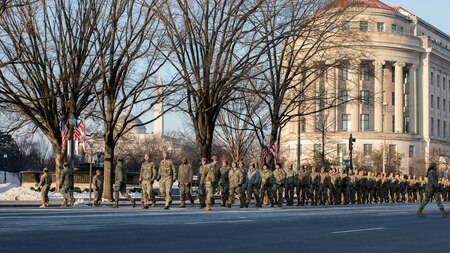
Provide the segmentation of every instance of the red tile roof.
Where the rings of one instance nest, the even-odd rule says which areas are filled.
[[[330,6],[337,7],[351,6],[360,7],[373,8],[389,10],[395,11],[394,7],[389,6],[378,0],[336,0],[330,4],[332,5]]]

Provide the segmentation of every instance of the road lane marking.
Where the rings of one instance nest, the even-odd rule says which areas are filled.
[[[332,232],[332,234],[336,234],[349,233],[360,232],[365,231],[382,230],[386,228],[383,227],[375,227],[377,228],[372,228],[358,229],[352,230],[340,231]]]
[[[187,225],[191,225],[206,224],[215,224],[232,223],[240,223],[249,222],[253,222],[253,220],[220,220],[218,221],[211,221],[193,222],[188,222],[183,224]]]

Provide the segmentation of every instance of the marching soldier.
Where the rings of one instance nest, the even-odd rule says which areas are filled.
[[[207,211],[211,211],[211,207],[213,202],[214,192],[214,184],[216,180],[215,178],[215,174],[217,161],[217,157],[213,155],[212,159],[212,162],[202,167],[201,177],[200,181],[202,185],[204,185],[206,195],[205,204],[206,204],[205,209]]]
[[[273,172],[275,183],[273,187],[273,191],[275,196],[275,201],[279,207],[281,207],[283,202],[283,189],[285,185],[286,177],[286,172],[281,168],[281,164],[279,163],[277,163]]]
[[[317,205],[319,201],[319,191],[320,179],[320,175],[317,171],[317,169],[314,165],[312,168],[312,170],[310,176],[310,181],[309,179],[310,185],[310,191],[312,203],[312,205]]]
[[[158,176],[157,178],[159,183],[160,191],[161,195],[164,197],[165,201],[165,205],[164,209],[167,210],[169,209],[172,202],[171,193],[173,183],[177,178],[177,173],[174,164],[172,160],[168,158],[168,156],[167,152],[163,152],[163,159],[160,163],[159,167]]]
[[[119,192],[128,199],[131,203],[133,208],[135,207],[135,199],[134,199],[127,193],[126,188],[126,174],[123,167],[123,159],[119,156],[118,161],[118,162],[115,168],[115,182],[113,187],[114,189],[114,196],[115,204],[111,206],[113,207],[111,208],[118,208],[119,206]]]
[[[157,173],[156,168],[154,162],[149,161],[149,154],[145,154],[144,157],[144,161],[141,166],[140,173],[139,181],[141,188],[142,195],[141,200],[141,202],[142,208],[147,209],[149,208],[149,198],[152,198],[152,206],[156,206],[156,202],[155,197],[153,191],[153,183]]]
[[[63,164],[64,168],[61,172],[60,179],[60,183],[59,187],[64,199],[64,200],[61,206],[63,207],[67,207],[68,205],[73,206],[74,202],[75,204],[75,200],[73,197],[73,172],[71,168],[69,166],[67,162]]]
[[[48,169],[44,167],[42,176],[40,177],[40,181],[38,186],[38,190],[40,190],[41,194],[42,201],[42,205],[39,207],[44,208],[49,207],[49,202],[48,193],[50,189],[52,181],[52,179],[50,175],[48,173]]]
[[[264,164],[262,170],[260,174],[261,179],[260,192],[260,200],[262,200],[267,193],[268,198],[270,202],[270,206],[273,207],[274,205],[274,201],[272,192],[272,188],[274,184],[273,172],[268,169],[268,164]]]
[[[319,204],[324,205],[327,203],[328,199],[327,200],[328,194],[328,190],[330,178],[324,167],[321,168],[320,176],[319,195]]]
[[[330,181],[330,203],[334,205],[338,205],[339,203],[339,195],[340,189],[339,191],[340,183],[340,176],[337,172],[335,167],[331,170]]]
[[[222,166],[219,171],[220,172],[219,179],[219,186],[221,194],[221,205],[222,207],[226,206],[226,201],[228,200],[229,194],[229,180],[228,173],[230,169],[229,164],[228,166],[228,161],[224,160],[223,162],[222,160]]]
[[[240,202],[240,207],[243,208],[245,204],[245,202],[243,198],[242,187],[243,182],[244,182],[242,170],[237,167],[237,162],[233,160],[232,164],[232,168],[228,171],[229,193],[229,197],[227,205],[228,208],[231,208],[232,202],[233,204],[235,194],[237,194]]]
[[[286,172],[286,177],[285,192],[285,196],[287,204],[285,205],[289,206],[293,206],[294,198],[294,189],[296,181],[295,178],[296,177],[295,172],[293,169],[293,165],[290,165],[285,172]]]
[[[198,198],[200,205],[200,209],[202,209],[206,207],[205,201],[206,195],[206,189],[204,184],[201,179],[202,173],[206,168],[207,163],[207,159],[204,157],[202,158],[201,159],[201,164],[199,170],[199,175],[198,177],[200,181],[199,180],[198,193]]]
[[[247,190],[246,203],[245,207],[248,207],[251,201],[252,197],[252,195],[254,195],[255,201],[255,206],[257,207],[261,207],[261,204],[259,196],[260,173],[256,168],[256,166],[253,162],[250,166],[250,168],[247,173],[246,188]]]
[[[440,210],[441,216],[445,217],[450,213],[447,211],[445,211],[444,207],[441,202],[441,198],[440,194],[441,194],[438,182],[439,181],[436,163],[432,162],[428,170],[427,174],[428,180],[428,184],[427,184],[425,197],[420,206],[416,214],[417,216],[422,217],[424,216],[423,211],[423,210],[433,195],[436,202],[436,203]]]
[[[297,192],[297,198],[298,202],[297,205],[302,205],[302,206],[306,204],[308,196],[309,196],[309,184],[310,176],[306,166],[302,166],[302,170],[298,173],[297,178],[297,189],[296,194]]]
[[[187,157],[183,157],[182,162],[182,163],[179,168],[178,175],[178,180],[180,195],[180,208],[185,208],[185,202],[188,198],[191,202],[191,206],[194,206],[194,200],[192,196],[192,188],[191,188],[193,177],[193,170],[192,166],[188,162],[188,161]]]
[[[246,199],[245,201],[246,196],[247,176],[248,170],[249,169],[245,168],[245,165],[243,161],[240,161],[239,163],[239,167],[241,170],[243,174],[243,181],[244,179],[242,186],[242,191],[245,204],[246,203]]]
[[[93,185],[94,194],[94,198],[93,202],[92,207],[99,206],[101,206],[102,201],[103,185],[103,177],[101,174],[100,170],[96,170],[96,174],[94,176],[92,181]]]

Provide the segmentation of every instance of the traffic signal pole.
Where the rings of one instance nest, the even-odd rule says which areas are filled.
[[[349,147],[350,163],[350,169],[354,170],[353,169],[353,159],[352,155],[353,147],[353,142],[357,141],[356,140],[356,139],[352,137],[352,134],[350,134],[349,141]]]

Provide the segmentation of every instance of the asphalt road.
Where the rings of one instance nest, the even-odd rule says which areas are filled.
[[[176,207],[164,211],[161,206],[147,210],[128,206],[117,209],[107,207],[99,208],[78,207],[41,209],[33,207],[0,207],[0,252],[185,252],[363,252],[450,252],[450,216],[446,219],[441,217],[435,204],[431,202],[425,210],[426,217],[420,219],[414,215],[419,204],[400,204],[347,206],[260,208],[239,209],[236,205],[232,209],[214,207],[212,212],[206,212],[196,208],[180,209]]]

